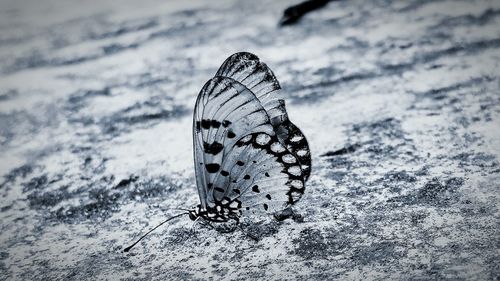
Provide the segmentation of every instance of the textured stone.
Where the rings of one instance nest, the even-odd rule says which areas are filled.
[[[500,277],[499,238],[500,71],[500,3],[493,1],[334,1],[306,15],[293,25],[278,27],[283,11],[295,1],[119,1],[84,2],[50,0],[46,1],[2,1],[0,9],[0,280],[118,280],[204,280],[215,279],[232,280],[496,280]],[[239,51],[253,52],[273,69],[286,95],[288,114],[307,136],[312,152],[312,172],[304,195],[287,219],[254,221],[246,217],[239,228],[219,226],[215,229],[199,223],[193,228],[187,216],[171,221],[126,254],[122,252],[138,235],[170,216],[198,204],[191,149],[192,111],[198,92],[227,56]]]

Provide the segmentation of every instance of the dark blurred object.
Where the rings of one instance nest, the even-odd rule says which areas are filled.
[[[310,0],[301,3],[297,5],[288,7],[284,12],[283,16],[280,21],[279,24],[282,26],[293,24],[297,22],[303,15],[311,11],[324,7],[330,0]]]

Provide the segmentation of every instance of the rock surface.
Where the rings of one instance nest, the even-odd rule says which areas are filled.
[[[332,1],[325,8],[309,13],[293,26],[277,27],[283,10],[298,1],[119,1],[82,2],[78,1],[6,1],[0,3],[0,280],[184,280],[326,280],[497,280],[500,276],[500,163],[500,3],[496,1]],[[243,222],[241,230],[226,233],[198,224],[192,233],[192,222],[184,216],[155,232],[127,255],[121,250],[143,232],[182,209],[198,204],[192,161],[191,115],[197,93],[226,57],[237,51],[252,51],[272,68],[286,92],[289,115],[308,137],[313,155],[313,171],[304,197],[295,208],[295,217],[279,223],[271,220]]]

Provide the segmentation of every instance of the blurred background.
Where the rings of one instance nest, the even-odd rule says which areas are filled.
[[[500,1],[339,1],[209,1],[118,1],[2,0],[0,10],[0,280],[149,280],[153,279],[296,280],[388,280],[497,280],[500,276],[499,241],[500,71]],[[300,220],[244,222],[245,230],[226,234],[198,225],[195,234],[190,236],[191,222],[182,218],[159,230],[126,255],[120,251],[142,232],[177,212],[171,208],[189,208],[198,204],[192,160],[192,112],[197,93],[228,56],[239,51],[253,52],[273,70],[282,87],[291,119],[307,135],[313,155],[313,171],[304,196],[295,208]]]

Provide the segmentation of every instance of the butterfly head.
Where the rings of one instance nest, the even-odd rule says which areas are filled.
[[[193,209],[188,211],[189,217],[192,221],[195,221],[199,216],[199,214],[196,209]]]

